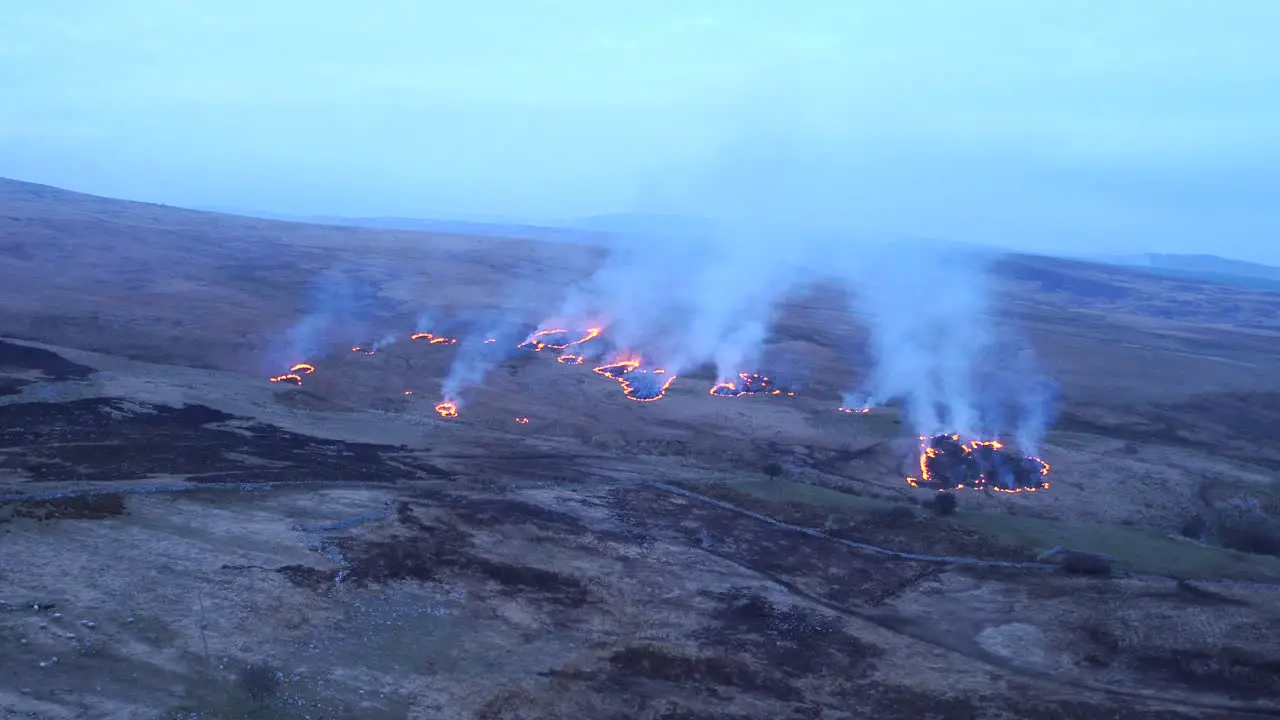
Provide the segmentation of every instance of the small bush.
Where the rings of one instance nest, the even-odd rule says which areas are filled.
[[[1219,541],[1225,548],[1258,555],[1280,555],[1280,523],[1260,514],[1226,517],[1220,524],[1217,532]]]
[[[1112,565],[1108,559],[1094,554],[1081,552],[1067,551],[1061,557],[1059,562],[1061,570],[1067,574],[1105,577],[1112,575]]]
[[[896,505],[885,510],[880,514],[880,518],[887,524],[891,526],[902,526],[907,525],[915,521],[917,516],[915,511],[911,506],[905,505]]]
[[[958,500],[955,494],[951,492],[940,492],[932,499],[932,508],[935,514],[942,516],[947,516],[952,515],[958,510]]]
[[[776,479],[784,473],[784,468],[778,461],[771,461],[764,466],[763,471],[765,475],[771,479]]]
[[[1181,535],[1187,538],[1198,540],[1202,540],[1208,529],[1208,524],[1204,517],[1200,515],[1195,515],[1184,522],[1180,530]]]
[[[268,665],[260,663],[253,663],[242,668],[239,675],[239,683],[242,690],[256,703],[264,703],[274,697],[279,691],[280,683],[279,676],[275,669]]]

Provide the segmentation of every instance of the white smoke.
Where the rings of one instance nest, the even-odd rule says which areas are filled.
[[[376,290],[350,273],[339,270],[330,270],[315,276],[309,283],[302,317],[284,333],[282,341],[270,350],[266,361],[273,368],[282,364],[289,365],[323,356],[336,344],[356,342],[376,304]]]
[[[467,335],[459,341],[455,358],[442,384],[441,398],[462,405],[464,391],[482,383],[491,370],[510,357],[518,340],[512,328],[501,329],[493,328],[485,332]],[[491,339],[495,342],[485,342]]]
[[[383,336],[372,345],[371,349],[377,351],[382,349],[395,343],[398,338],[398,334],[394,332],[390,332]]]
[[[966,256],[946,253],[924,245],[900,243],[867,248],[849,278],[856,312],[869,325],[872,366],[864,393],[870,402],[884,402],[892,397],[903,401],[914,430],[922,436],[954,431],[967,435],[983,434],[982,415],[974,388],[974,373],[990,341],[989,299],[984,271]]]
[[[1038,373],[1030,347],[1014,347],[1010,329],[1003,327],[994,310],[992,286],[983,257],[960,249],[921,243],[894,243],[866,248],[857,265],[846,269],[855,311],[868,326],[872,366],[863,389],[846,394],[846,407],[868,407],[896,400],[902,402],[914,432],[925,437],[949,432],[971,437],[988,437],[1011,432],[1023,453],[1036,453],[1052,414],[1050,383]]]
[[[469,311],[465,317],[454,319],[449,325],[462,327],[454,358],[442,384],[442,399],[461,405],[466,390],[481,384],[493,369],[519,351],[518,347],[523,339],[527,321],[522,317],[529,307],[546,306],[545,291],[539,291],[531,282],[522,282],[513,289],[508,289],[509,299],[500,307]],[[436,313],[424,311],[418,320],[431,319]]]

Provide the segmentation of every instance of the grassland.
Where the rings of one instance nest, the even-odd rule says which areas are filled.
[[[532,352],[500,363],[460,417],[444,421],[430,409],[457,349],[401,341],[369,357],[348,348],[415,323],[427,297],[436,314],[504,305],[530,322],[600,259],[592,247],[277,223],[114,201],[4,181],[0,186],[0,603],[0,716],[39,718],[663,718],[1229,718],[1280,714],[1280,605],[1276,591],[1207,581],[1277,582],[1277,561],[1179,537],[1187,518],[1242,507],[1275,514],[1277,336],[1280,299],[1266,292],[1173,280],[1083,263],[1010,256],[995,266],[1003,320],[1033,339],[1064,391],[1063,416],[1042,452],[1055,469],[1050,492],[1010,496],[961,493],[958,513],[939,518],[902,479],[915,445],[894,413],[837,414],[838,394],[863,370],[848,357],[863,332],[838,291],[820,287],[784,306],[770,346],[804,358],[811,372],[796,398],[712,398],[710,377],[683,376],[660,403],[629,403],[609,380]],[[300,388],[267,382],[282,333],[309,311],[309,283],[338,268],[369,302],[311,361],[318,369]],[[1111,577],[1081,577],[1034,565],[1053,546],[1116,556]],[[908,554],[989,560],[987,565],[937,561]],[[504,292],[512,282],[526,288],[518,303]]]

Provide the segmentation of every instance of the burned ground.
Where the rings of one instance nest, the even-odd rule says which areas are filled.
[[[392,465],[388,457],[401,448],[309,437],[257,422],[232,423],[245,420],[203,405],[166,406],[109,398],[93,398],[60,402],[29,402],[0,404],[0,468],[23,472],[32,481],[114,481],[162,476],[187,477],[202,483],[347,481],[392,482],[404,476],[404,469]]]
[[[22,518],[40,521],[102,519],[123,515],[127,510],[127,501],[124,495],[117,493],[95,493],[84,495],[15,501],[0,505],[0,525],[9,519]]]
[[[55,382],[86,379],[93,372],[92,368],[72,362],[51,350],[0,340],[0,397],[18,395],[26,388],[41,382]]]
[[[475,530],[505,525],[538,527],[544,532],[562,529],[567,532],[582,531],[582,526],[570,516],[533,505],[499,498],[472,498],[450,493],[438,493],[433,504],[436,509],[449,508],[449,521],[439,524],[422,520],[415,510],[415,501],[399,502],[393,517],[396,529],[374,537],[345,537],[332,540],[331,545],[343,559],[343,569],[331,572],[297,565],[279,568],[278,572],[297,585],[318,591],[325,591],[338,582],[359,588],[402,582],[431,582],[443,580],[453,574],[469,575],[495,584],[503,592],[547,602],[570,609],[584,606],[591,598],[583,580],[550,569],[501,561],[483,556],[473,545],[471,538]]]

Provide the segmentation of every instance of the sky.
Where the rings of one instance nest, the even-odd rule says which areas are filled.
[[[1201,252],[1280,264],[1280,42],[1280,3],[1275,0],[860,0],[601,3],[586,0],[346,1],[43,0],[7,10],[0,33],[0,175],[104,195],[187,206],[232,208],[298,215],[387,216],[553,222],[616,211],[681,213],[835,232],[919,236],[1053,253]]]

